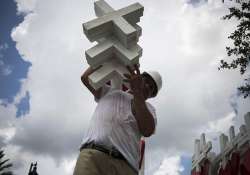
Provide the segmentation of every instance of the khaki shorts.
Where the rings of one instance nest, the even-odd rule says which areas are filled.
[[[74,170],[74,174],[72,175],[136,175],[139,173],[136,173],[134,169],[130,167],[128,163],[124,160],[118,159],[112,157],[107,154],[97,150],[91,149],[83,149],[80,153]]]

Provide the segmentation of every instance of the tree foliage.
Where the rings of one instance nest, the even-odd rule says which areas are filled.
[[[3,150],[0,150],[0,175],[12,175],[14,174],[10,171],[9,170],[10,167],[12,167],[12,164],[7,162],[9,162],[9,159],[5,159],[4,161],[4,157],[5,155]]]
[[[225,20],[230,20],[231,18],[235,18],[238,20],[238,24],[236,29],[228,38],[232,40],[233,40],[233,47],[226,47],[227,55],[232,58],[231,62],[224,61],[226,60],[221,60],[221,64],[219,68],[220,69],[234,69],[239,68],[240,72],[242,75],[246,73],[248,68],[249,68],[250,56],[250,0],[245,0],[239,1],[240,0],[236,1],[237,6],[229,8],[230,13],[222,18]],[[250,77],[245,79],[245,84],[238,88],[238,89],[242,94],[245,98],[249,96],[250,98]]]

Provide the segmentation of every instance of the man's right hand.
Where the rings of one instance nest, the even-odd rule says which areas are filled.
[[[102,96],[101,95],[102,88],[100,88],[96,90],[90,85],[89,80],[88,78],[90,74],[91,74],[103,66],[101,64],[100,66],[94,69],[93,69],[90,67],[85,71],[81,77],[81,80],[82,82],[94,96],[97,100],[98,99]]]
[[[81,79],[89,78],[87,77],[94,72],[102,67],[102,65],[101,65],[99,66],[98,67],[93,69],[94,68],[90,67],[85,71],[81,77]]]

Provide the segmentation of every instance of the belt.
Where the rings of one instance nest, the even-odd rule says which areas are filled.
[[[122,154],[117,150],[114,148],[110,149],[106,148],[102,145],[99,145],[95,143],[91,142],[89,143],[83,144],[80,149],[81,152],[84,149],[94,149],[100,151],[109,155],[113,157],[114,158],[123,160],[127,161],[126,160]]]

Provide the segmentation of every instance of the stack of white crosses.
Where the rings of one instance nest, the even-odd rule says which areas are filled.
[[[213,175],[217,173],[218,169],[220,166],[225,167],[227,162],[230,158],[230,154],[234,151],[239,151],[240,155],[244,155],[245,151],[246,152],[250,145],[250,112],[248,112],[244,117],[245,123],[239,128],[239,132],[236,136],[233,125],[231,126],[229,130],[229,134],[230,140],[228,138],[225,134],[221,134],[219,138],[220,140],[220,153],[216,156],[214,152],[209,152],[212,148],[212,146],[211,142],[206,143],[205,138],[205,134],[202,134],[200,140],[195,140],[195,152],[192,158],[192,169],[196,172],[200,172],[202,166],[205,159],[206,159],[210,160],[211,164],[209,175]]]
[[[139,59],[142,55],[142,49],[137,43],[141,34],[141,27],[136,24],[140,21],[140,17],[143,15],[144,7],[138,3],[133,4],[127,7],[123,8],[119,10],[115,10],[110,6],[103,0],[99,0],[94,3],[94,7],[97,18],[83,24],[84,33],[91,42],[97,41],[97,45],[87,50],[85,53],[88,64],[94,69],[100,66],[102,66],[89,76],[89,81],[92,86],[96,89],[100,88],[109,81],[111,80],[113,86],[120,89],[122,85],[123,74],[127,72],[126,66],[131,66],[135,64],[139,65]]]

